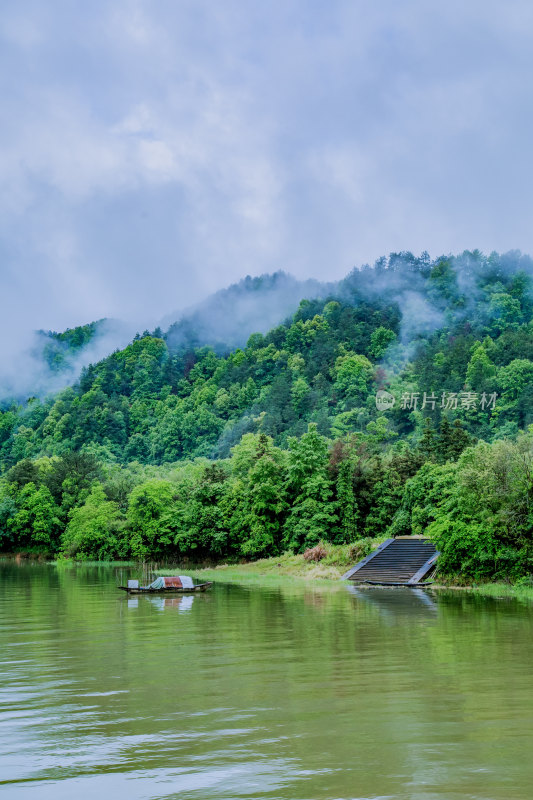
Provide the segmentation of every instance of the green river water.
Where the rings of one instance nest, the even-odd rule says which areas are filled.
[[[504,800],[533,797],[533,611],[530,606],[454,593],[433,595],[422,590],[351,589],[345,586],[289,582],[248,587],[218,583],[205,595],[168,598],[129,598],[116,589],[118,571],[112,567],[71,567],[6,562],[0,563],[0,796],[46,800],[192,798],[262,798],[290,800],[384,798]]]

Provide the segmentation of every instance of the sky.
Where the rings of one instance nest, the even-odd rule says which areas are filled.
[[[3,301],[0,329],[4,343],[33,328],[62,329],[106,316],[132,321],[141,328],[245,276],[283,269],[300,278],[334,279],[393,250],[429,251],[432,256],[469,249],[533,252],[531,131],[533,112],[533,4],[526,2],[393,0],[222,0],[91,0],[90,4],[69,0],[5,0],[0,11],[0,264]]]

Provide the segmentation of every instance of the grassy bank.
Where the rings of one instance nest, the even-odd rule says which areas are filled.
[[[200,567],[140,564],[132,561],[96,561],[90,560],[78,561],[71,559],[59,558],[52,562],[57,566],[85,566],[138,567],[147,573],[142,575],[145,582],[157,573],[169,575],[184,574],[192,575],[199,581],[218,581],[222,583],[260,584],[292,581],[319,581],[324,585],[339,581],[347,569],[378,546],[384,539],[366,539],[351,545],[337,546],[329,544],[321,544],[326,554],[318,561],[308,560],[301,554],[296,555],[288,553],[275,557],[237,564],[224,564],[208,567]],[[474,585],[460,585],[452,579],[437,578],[430,591],[450,591],[465,592],[496,599],[515,599],[525,603],[533,603],[533,584],[526,580],[513,584],[501,581]],[[0,559],[41,562],[49,560],[42,554],[6,554],[0,554]]]
[[[185,572],[193,572],[197,579],[230,582],[262,582],[281,578],[311,580],[323,580],[338,581],[345,570],[338,565],[306,562],[301,555],[291,555],[285,554],[279,557],[264,559],[253,562],[235,565],[223,564],[210,568],[192,570],[185,570]],[[173,569],[170,574],[177,574],[184,571]]]
[[[231,582],[255,582],[283,578],[290,578],[308,580],[325,580],[338,581],[349,567],[365,556],[381,543],[382,539],[365,539],[350,545],[337,546],[327,543],[320,543],[321,552],[319,561],[307,558],[302,554],[285,553],[279,556],[238,564],[222,564],[215,567],[190,570],[182,569],[167,570],[167,574],[193,573],[198,579]]]
[[[277,557],[237,564],[221,564],[214,567],[190,569],[184,568],[162,568],[158,570],[159,574],[194,574],[197,580],[252,584],[262,584],[282,580],[339,581],[347,569],[374,549],[381,543],[382,539],[363,541],[351,546],[324,545],[326,555],[318,561],[306,560],[302,554],[297,555],[286,553]],[[533,584],[496,582],[473,585],[459,585],[450,580],[437,580],[431,587],[431,591],[450,590],[470,593],[497,599],[516,599],[522,602],[533,602]]]
[[[496,599],[515,599],[527,603],[533,602],[533,585],[517,583],[494,582],[470,586],[461,586],[450,583],[435,583],[431,589],[437,591],[441,590],[465,592]]]
[[[265,559],[249,563],[234,565],[223,564],[213,568],[191,570],[181,569],[166,570],[166,574],[193,574],[200,581],[218,581],[226,583],[261,584],[292,580],[317,581],[327,582],[340,581],[341,577],[350,565],[328,564],[321,562],[313,564],[304,561],[301,555],[285,555],[278,558]],[[526,603],[533,603],[533,586],[496,582],[472,586],[462,586],[444,583],[436,583],[431,586],[431,592],[450,591],[464,592],[495,599],[514,599]],[[363,584],[360,588],[372,590],[372,586]]]

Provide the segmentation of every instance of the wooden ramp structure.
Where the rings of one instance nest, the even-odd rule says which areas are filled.
[[[412,536],[387,539],[374,551],[345,573],[342,577],[356,583],[397,586],[416,586],[434,570],[439,554],[430,540],[420,537]]]

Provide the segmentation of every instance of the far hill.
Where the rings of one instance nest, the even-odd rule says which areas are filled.
[[[125,558],[194,563],[306,552],[310,558],[330,558],[334,547],[343,571],[385,538],[423,533],[439,551],[440,572],[462,582],[500,578],[531,583],[533,572],[533,275],[531,260],[518,253],[484,255],[476,251],[435,259],[397,253],[350,274],[340,283],[320,288],[267,331],[255,330],[243,341],[254,318],[260,328],[276,307],[279,285],[290,295],[291,279],[280,275],[235,287],[219,295],[220,334],[209,303],[169,330],[138,333],[129,344],[84,369],[76,384],[43,400],[35,398],[0,412],[0,551],[59,554],[79,558]],[[66,351],[86,353],[99,336],[90,328],[47,337]],[[239,325],[222,323],[232,312]],[[267,312],[259,314],[263,297]]]
[[[246,431],[263,431],[282,445],[290,435],[301,435],[313,421],[324,436],[335,436],[364,429],[381,415],[375,404],[375,390],[386,389],[396,397],[396,404],[387,416],[391,436],[420,437],[425,417],[437,426],[442,418],[459,419],[470,434],[482,438],[513,434],[533,422],[532,261],[518,253],[484,256],[476,251],[430,261],[427,255],[395,254],[366,269],[355,270],[341,283],[312,289],[323,296],[302,300],[294,314],[265,333],[254,332],[242,348],[230,348],[240,330],[226,316],[249,326],[263,304],[269,316],[281,291],[296,298],[299,284],[281,273],[264,279],[249,279],[219,295],[221,335],[217,337],[214,301],[159,335],[139,334],[130,345],[85,368],[78,383],[54,397],[12,410],[2,420],[1,460],[7,467],[23,456],[51,455],[92,445],[119,459],[159,463],[201,455],[211,457],[225,455]],[[463,392],[475,393],[477,399],[497,393],[496,409],[464,404]],[[66,346],[83,342],[83,336],[66,332]],[[447,406],[440,403],[444,392],[455,396]],[[424,405],[424,393],[434,400]]]
[[[248,276],[241,281],[211,295],[203,302],[179,316],[168,315],[163,322],[178,318],[168,329],[165,338],[171,350],[189,349],[210,345],[218,352],[227,352],[232,349],[243,346],[252,332],[266,333],[296,311],[301,300],[325,296],[333,290],[334,284],[324,284],[314,280],[300,281],[282,271],[272,274],[266,274],[256,277]]]
[[[213,347],[217,353],[228,353],[234,348],[245,344],[250,334],[256,331],[265,332],[281,322],[296,310],[301,299],[322,296],[328,292],[328,285],[311,280],[300,281],[280,271],[270,275],[266,274],[253,278],[249,277],[209,296],[199,304],[183,311],[167,314],[153,333],[155,337],[164,335],[173,352],[208,346]],[[135,329],[134,324],[114,319],[101,319],[60,332],[39,330],[33,333],[28,344],[12,343],[15,348],[11,359],[4,358],[4,363],[0,369],[0,400],[4,405],[25,400],[29,397],[44,397],[74,383],[79,378],[82,368],[99,361],[114,351],[122,348],[132,339]],[[149,335],[149,330],[144,330],[143,336]]]

